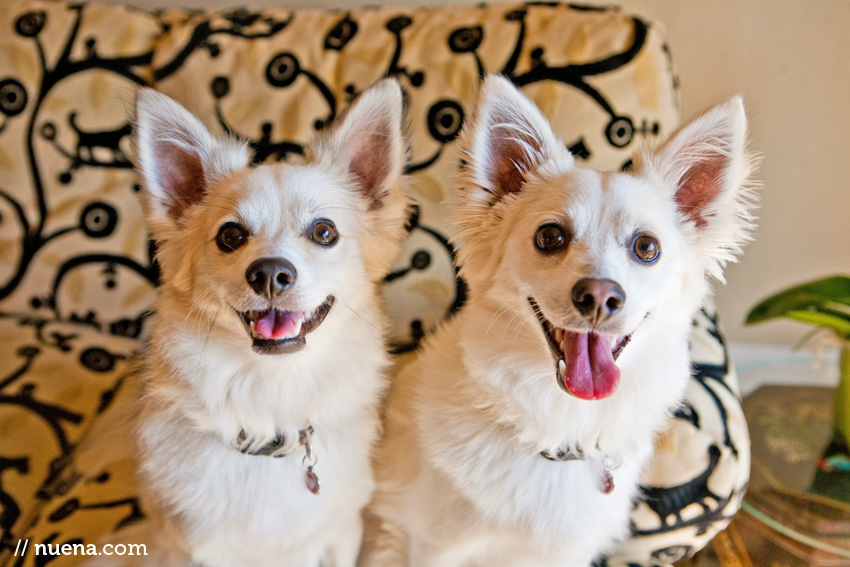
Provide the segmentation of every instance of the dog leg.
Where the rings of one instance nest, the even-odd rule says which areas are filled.
[[[359,514],[338,521],[335,528],[329,535],[330,545],[324,559],[321,563],[321,567],[355,567],[360,549],[363,536],[363,523]]]
[[[365,525],[365,533],[358,562],[358,567],[408,567],[409,558],[408,539],[406,532],[398,526],[388,521],[383,520],[368,510],[364,515]]]

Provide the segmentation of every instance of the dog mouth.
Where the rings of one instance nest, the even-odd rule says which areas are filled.
[[[589,332],[581,332],[558,328],[544,316],[539,304],[530,296],[528,300],[542,328],[550,350],[555,360],[557,382],[562,389],[577,398],[585,400],[601,400],[614,394],[619,386],[620,372],[616,362],[631,339],[631,335],[614,336]]]
[[[273,307],[263,310],[236,311],[243,323],[252,341],[252,349],[259,354],[287,354],[301,351],[306,345],[306,335],[320,326],[330,311],[335,301],[334,296],[330,295],[316,308],[311,312],[307,312],[278,309]]]

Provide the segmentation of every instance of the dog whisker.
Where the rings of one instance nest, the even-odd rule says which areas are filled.
[[[519,333],[522,331],[528,322],[528,318],[523,318],[522,322],[518,328],[517,329],[513,338],[512,343],[515,343]]]
[[[374,322],[374,319],[370,318],[368,319],[361,314],[350,306],[345,307],[350,311],[362,321],[374,330],[378,330]]]
[[[508,310],[511,306],[512,303],[516,303],[512,300],[506,300],[496,311],[492,317],[485,332],[485,336],[489,336],[489,332],[492,327]]]
[[[197,380],[200,374],[202,362],[205,356],[206,351],[210,336],[213,328],[221,311],[220,308],[210,322],[207,332],[198,360],[198,364],[196,369],[195,378]]]

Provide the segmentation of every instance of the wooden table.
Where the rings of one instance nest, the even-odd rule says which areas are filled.
[[[691,560],[677,563],[680,567],[850,567],[850,504],[829,496],[850,495],[850,471],[825,472],[818,469],[818,462],[832,437],[832,389],[820,387],[762,386],[743,400],[752,441],[752,463],[750,485],[741,511],[727,529],[719,534],[708,547]]]

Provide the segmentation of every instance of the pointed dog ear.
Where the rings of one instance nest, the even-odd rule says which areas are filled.
[[[364,201],[368,218],[366,222],[371,237],[364,239],[366,268],[375,282],[386,275],[400,248],[408,199],[402,188],[407,156],[406,145],[403,134],[404,110],[403,91],[395,79],[383,79],[361,93],[329,133],[321,137],[309,146],[308,153],[315,160],[329,162],[334,169],[342,169],[347,176],[350,185]]]
[[[754,188],[756,183],[749,179],[756,167],[757,161],[747,148],[747,123],[742,98],[736,97],[714,107],[674,132],[658,149],[638,151],[634,157],[636,174],[648,173],[659,177],[663,186],[673,191],[672,195],[683,223],[694,231],[707,271],[722,282],[722,269],[726,262],[732,261],[746,241],[753,226]]]
[[[476,115],[462,143],[467,159],[467,178],[471,186],[463,189],[469,192],[468,198],[473,202],[493,204],[507,195],[520,191],[525,183],[527,173],[555,155],[572,164],[572,158],[554,134],[548,121],[539,109],[506,78],[493,75],[485,79],[478,98]]]
[[[252,159],[246,145],[229,139],[216,140],[198,119],[185,108],[165,95],[148,88],[139,90],[136,98],[133,140],[136,157],[136,165],[144,184],[142,199],[148,223],[154,233],[160,229],[172,229],[177,227],[188,209],[202,200],[210,182],[249,165]]]
[[[375,84],[359,95],[331,133],[329,145],[336,158],[345,165],[352,181],[361,194],[367,201],[370,209],[380,208],[399,184],[404,171],[406,154],[402,131],[403,113],[403,101],[401,88],[395,80],[387,79]]]

